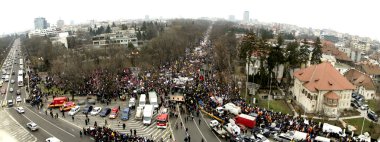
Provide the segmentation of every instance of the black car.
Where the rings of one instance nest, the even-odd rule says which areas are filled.
[[[92,105],[88,105],[84,107],[82,111],[82,113],[87,114],[92,111],[93,107]]]
[[[378,115],[374,112],[370,110],[366,111],[369,112],[367,114],[368,118],[376,122],[378,121]]]
[[[110,108],[106,108],[102,110],[99,114],[101,117],[106,117],[109,113],[110,115],[111,109]]]

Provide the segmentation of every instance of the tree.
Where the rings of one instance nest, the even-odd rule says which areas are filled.
[[[122,24],[122,30],[128,30],[128,26],[126,24]]]
[[[112,31],[109,25],[108,25],[105,31],[105,33],[111,33]]]
[[[313,48],[314,47],[312,52],[311,63],[312,64],[317,64],[321,63],[322,53],[322,49],[321,42],[319,37],[317,37],[313,44]]]
[[[113,21],[112,23],[112,27],[116,27],[116,25]]]
[[[306,64],[309,59],[310,53],[310,49],[309,51],[310,46],[306,43],[306,39],[305,39],[302,46],[300,48],[300,53],[298,59],[302,65],[303,63]]]

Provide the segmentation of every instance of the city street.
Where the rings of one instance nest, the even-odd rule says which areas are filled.
[[[7,72],[6,75],[9,75],[9,81],[3,83],[1,89],[5,89],[5,94],[2,94],[0,100],[4,111],[1,111],[1,116],[5,117],[1,124],[0,124],[5,130],[10,129],[9,134],[15,138],[20,141],[43,141],[50,137],[56,137],[61,140],[66,141],[90,141],[90,138],[80,138],[79,133],[80,129],[69,124],[63,121],[59,121],[50,119],[46,116],[41,114],[36,108],[32,107],[25,101],[28,95],[24,86],[18,86],[18,71],[23,69],[20,67],[24,68],[24,64],[21,64],[19,59],[23,59],[23,55],[20,51],[20,40],[16,39],[3,65],[2,69],[6,69]],[[35,132],[30,131],[25,125],[29,122],[33,122],[37,124],[40,129]],[[25,114],[20,114],[14,109],[18,106],[23,107],[25,111]],[[7,107],[7,100],[12,100],[16,104],[12,107]],[[16,91],[19,90],[20,92],[21,101],[19,102],[16,101]],[[12,87],[13,91],[10,91]]]

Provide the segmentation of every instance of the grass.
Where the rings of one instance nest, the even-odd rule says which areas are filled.
[[[363,133],[365,132],[369,132],[372,138],[376,139],[380,137],[380,125],[366,119],[365,120],[363,129]],[[349,119],[343,120],[348,124],[353,126],[357,129],[354,133],[359,135],[361,131],[363,120],[363,118],[356,118],[354,119]]]
[[[378,101],[374,99],[372,100],[368,100],[367,103],[370,109],[379,114],[380,112],[380,108],[378,104],[377,105]]]
[[[276,112],[281,112],[285,114],[293,115],[293,113],[289,106],[288,105],[286,101],[287,100],[269,100],[269,105],[269,109],[272,110]],[[256,97],[257,98],[256,105],[260,107],[261,108],[266,108],[267,110],[268,106],[268,101],[266,100],[261,99]]]

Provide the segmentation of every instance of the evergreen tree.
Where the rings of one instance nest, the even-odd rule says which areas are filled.
[[[108,25],[105,31],[105,33],[111,33],[112,31],[109,25]]]
[[[113,21],[112,26],[112,27],[116,27],[116,25]]]
[[[314,48],[313,48],[311,60],[311,64],[317,64],[321,63],[322,52],[322,48],[320,39],[321,38],[317,37],[313,45]]]

